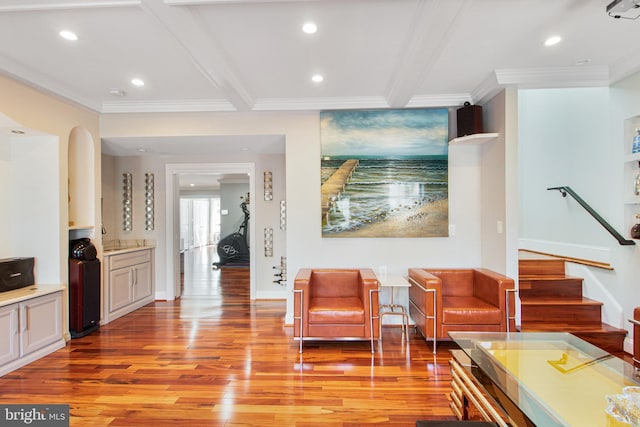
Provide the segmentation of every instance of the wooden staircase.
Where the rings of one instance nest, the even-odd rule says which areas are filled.
[[[521,303],[521,332],[569,332],[611,353],[618,354],[623,352],[623,343],[627,332],[623,329],[615,328],[601,321],[601,302],[587,298],[582,295],[582,278],[567,276],[565,272],[565,260],[524,251],[519,252],[519,295]]]

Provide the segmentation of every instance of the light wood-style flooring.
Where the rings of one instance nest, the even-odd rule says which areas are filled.
[[[355,426],[365,425],[414,426],[417,419],[455,419],[448,405],[450,375],[448,365],[450,344],[440,343],[436,357],[431,352],[431,347],[411,329],[408,342],[401,338],[400,328],[384,328],[383,341],[372,356],[368,342],[307,343],[303,355],[298,354],[298,344],[291,338],[292,330],[284,325],[285,301],[250,301],[248,268],[224,268],[212,271],[210,249],[189,254],[185,259],[184,295],[180,300],[154,303],[103,326],[91,335],[70,341],[64,349],[0,378],[0,403],[70,404],[71,426]]]

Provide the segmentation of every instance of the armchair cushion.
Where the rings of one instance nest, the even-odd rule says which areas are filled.
[[[322,297],[315,297],[310,299],[309,306],[308,319],[309,323],[358,323],[363,324],[365,320],[363,302],[357,297],[334,297],[330,298]]]
[[[499,307],[489,304],[479,298],[471,296],[463,296],[455,297],[443,296],[442,303],[442,323],[447,324],[492,324],[499,325],[503,316]]]

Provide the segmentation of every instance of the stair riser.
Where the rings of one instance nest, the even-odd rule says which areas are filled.
[[[596,324],[601,322],[601,307],[590,305],[579,305],[575,306],[567,305],[561,305],[557,306],[551,305],[521,305],[521,318],[522,323],[529,322],[542,322],[573,324],[592,323]]]
[[[625,333],[620,333],[604,332],[600,333],[570,332],[574,335],[606,351],[613,353],[619,353],[624,351],[624,343]]]
[[[561,276],[565,274],[565,264],[564,260],[552,260],[538,259],[528,260],[519,260],[519,276],[536,275],[550,275]]]
[[[566,279],[543,280],[534,280],[521,279],[519,283],[519,293],[521,297],[574,297],[578,298],[582,297],[582,279],[578,278],[564,278]]]

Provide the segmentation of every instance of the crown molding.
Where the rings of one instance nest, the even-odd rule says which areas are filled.
[[[4,64],[2,69],[0,69],[0,74],[4,75],[12,79],[53,96],[70,102],[80,107],[88,109],[96,112],[100,112],[100,105],[43,75],[9,59],[0,54],[0,62]]]
[[[480,104],[491,98],[506,87],[515,87],[523,89],[540,88],[598,87],[609,86],[611,80],[608,66],[574,66],[572,67],[538,68],[516,69],[496,69],[472,91],[471,96],[473,103]]]
[[[475,104],[481,104],[490,99],[494,97],[502,88],[500,84],[497,79],[495,71],[492,71],[471,93],[471,98],[470,103]]]
[[[108,101],[103,103],[100,112],[104,114],[119,113],[163,113],[186,112],[231,112],[236,111],[232,104],[225,100],[219,99],[211,100],[170,100],[148,101]]]
[[[305,98],[268,98],[256,99],[253,110],[256,111],[282,111],[325,110],[355,109],[364,108],[390,108],[384,97],[371,96],[373,97],[357,97]]]
[[[143,1],[139,0],[104,0],[96,1],[86,0],[74,1],[70,0],[66,1],[59,1],[44,3],[20,1],[18,0],[14,4],[0,5],[0,13],[5,12],[29,12],[36,11],[59,10],[84,9],[110,8],[115,7],[139,7]]]
[[[428,95],[414,95],[406,106],[408,108],[448,107],[462,105],[466,102],[471,102],[472,96],[467,93],[462,93],[458,94],[450,94]]]
[[[634,74],[640,70],[640,50],[635,50],[637,51],[625,56],[623,59],[618,61],[610,66],[610,83],[614,83],[619,81]]]
[[[515,69],[495,69],[496,79],[499,85],[506,86],[511,86],[516,85],[521,88],[543,88],[566,87],[579,87],[608,86],[610,81],[609,74],[609,70],[607,66],[575,66],[571,67],[541,68]]]
[[[164,4],[175,6],[186,6],[209,5],[234,4],[249,4],[272,3],[303,2],[317,2],[322,0],[164,0]],[[328,0],[330,1],[334,1],[336,2],[341,0]]]

